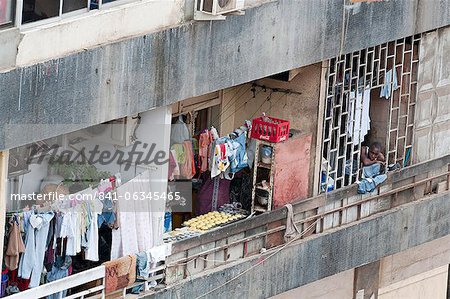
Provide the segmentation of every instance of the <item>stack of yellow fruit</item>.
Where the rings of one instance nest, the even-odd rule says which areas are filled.
[[[226,213],[214,211],[191,219],[183,223],[184,225],[189,227],[193,231],[205,231],[220,225],[239,219],[244,216],[239,214],[234,215]]]

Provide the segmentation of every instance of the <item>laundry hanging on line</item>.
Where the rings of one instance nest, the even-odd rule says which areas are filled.
[[[385,80],[385,84],[381,87],[380,94],[380,98],[386,97],[384,98],[388,99],[391,97],[392,91],[395,91],[399,86],[398,87],[397,76],[397,71],[394,69],[392,69],[387,72],[386,71]]]
[[[370,129],[370,89],[367,85],[363,92],[358,92],[357,96],[354,92],[350,92],[349,107],[349,116],[347,122],[347,134],[352,138],[353,144],[355,146],[363,142],[365,137],[368,133]]]

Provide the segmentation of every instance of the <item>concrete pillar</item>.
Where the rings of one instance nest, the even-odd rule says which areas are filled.
[[[354,294],[353,298],[358,299],[374,299],[378,298],[379,278],[380,261],[376,261],[357,268],[355,268],[354,277]]]
[[[9,151],[0,151],[0,248],[3,250],[0,250],[0,260],[3,261],[3,256],[4,236],[6,220],[6,212],[7,192],[7,185],[8,169],[8,165]]]

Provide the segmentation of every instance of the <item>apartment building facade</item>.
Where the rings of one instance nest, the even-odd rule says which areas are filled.
[[[304,169],[290,170],[307,173],[308,180],[303,183],[306,194],[293,203],[294,219],[301,233],[297,241],[287,242],[283,239],[288,215],[283,207],[192,238],[174,243],[165,264],[164,290],[153,289],[139,295],[158,298],[187,297],[207,297],[291,298],[301,296],[324,299],[332,293],[341,298],[394,298],[414,294],[418,288],[424,292],[416,298],[446,297],[448,286],[448,258],[449,210],[446,203],[449,188],[450,120],[447,100],[449,95],[450,4],[446,1],[388,1],[374,2],[324,1],[246,1],[242,14],[227,15],[225,20],[194,20],[195,4],[190,1],[61,1],[54,3],[4,0],[3,26],[0,30],[0,103],[0,127],[2,214],[17,207],[8,202],[12,192],[29,193],[39,188],[38,174],[47,173],[43,167],[30,165],[26,173],[16,172],[10,157],[18,157],[21,147],[107,122],[140,115],[140,128],[134,133],[148,143],[155,143],[160,150],[169,150],[172,118],[185,114],[202,115],[200,111],[207,109],[206,122],[224,134],[264,112],[291,121],[291,126],[309,137],[309,147],[301,153],[309,156]],[[389,174],[387,181],[370,194],[358,195],[355,182],[360,179],[358,165],[354,173],[352,163],[359,164],[362,143],[381,142],[389,165],[399,163],[402,170]],[[369,95],[370,133],[354,144],[356,136],[347,129],[358,125],[348,106],[360,92]],[[163,180],[167,177],[168,165],[162,165],[151,174],[152,179]],[[167,188],[166,181],[151,188],[164,192]],[[55,291],[74,287],[66,282]],[[159,222],[152,233],[159,234],[162,226]],[[357,120],[361,127],[365,119],[360,116]],[[350,176],[345,170],[349,160]]]

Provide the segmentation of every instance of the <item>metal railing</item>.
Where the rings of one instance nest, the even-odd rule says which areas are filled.
[[[110,293],[105,293],[105,266],[103,265],[45,284],[39,286],[7,297],[12,299],[45,298],[52,295],[61,296],[63,291],[72,290],[72,293],[63,298],[67,299],[82,298],[88,297],[93,298],[118,297],[125,298],[129,290],[137,287],[141,287],[141,292],[146,292],[154,288],[161,288],[160,282],[164,280],[165,276],[165,264],[155,267],[149,270],[149,276],[147,279],[134,282],[126,287]]]
[[[10,296],[7,298],[16,299],[41,298],[60,293],[61,292],[75,287],[84,285],[101,279],[102,283],[98,286],[94,286],[70,295],[64,298],[83,298],[89,294],[100,293],[101,298],[105,298],[105,286],[104,282],[105,278],[105,266],[102,265],[61,279],[36,287]]]

